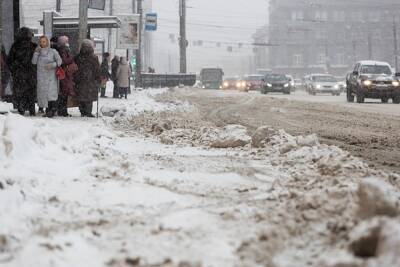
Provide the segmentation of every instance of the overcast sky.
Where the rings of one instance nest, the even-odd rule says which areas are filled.
[[[190,44],[188,48],[188,59],[189,71],[198,72],[201,67],[210,66],[218,66],[229,68],[233,65],[237,67],[237,72],[242,72],[241,67],[250,63],[245,61],[251,56],[252,47],[244,45],[252,42],[252,36],[257,29],[265,25],[267,22],[268,0],[187,0],[187,11],[188,15],[187,20],[187,31],[188,39]],[[172,44],[169,39],[169,34],[174,34],[177,39],[179,35],[179,20],[178,16],[179,0],[153,0],[153,10],[159,14],[159,30],[154,34],[155,38],[157,55],[159,66],[157,67],[163,70],[170,65],[177,66],[176,62],[178,54],[178,43]],[[201,47],[193,45],[193,41],[202,40],[203,44]],[[232,46],[234,51],[231,53],[227,52],[227,46]],[[228,70],[228,73],[236,71]],[[245,44],[241,47],[240,43]]]

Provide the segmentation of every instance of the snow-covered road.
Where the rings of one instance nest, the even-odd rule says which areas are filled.
[[[337,147],[320,144],[316,136],[296,137],[281,131],[271,131],[265,147],[253,147],[249,144],[235,148],[212,148],[210,139],[225,129],[205,121],[197,109],[179,99],[158,102],[153,97],[168,98],[166,89],[133,92],[128,101],[108,99],[101,101],[102,111],[119,110],[112,118],[84,119],[77,117],[62,119],[27,118],[12,114],[0,116],[0,265],[7,267],[68,267],[72,266],[99,267],[158,266],[163,267],[226,267],[274,266],[281,267],[323,266],[326,251],[342,248],[347,239],[336,236],[338,230],[349,233],[359,221],[357,188],[363,177],[371,176],[378,177],[382,183],[396,181],[398,176],[369,168],[366,164]],[[398,194],[397,187],[387,184],[392,195]],[[157,126],[170,123],[159,132]],[[230,126],[238,131],[243,128]]]

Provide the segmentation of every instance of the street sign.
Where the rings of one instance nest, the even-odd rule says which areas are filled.
[[[145,30],[148,31],[156,31],[157,29],[157,13],[147,13],[145,18]]]
[[[104,10],[105,10],[105,1],[107,0],[89,0],[89,8],[93,9]]]
[[[139,49],[139,26],[140,16],[137,14],[120,14],[122,15],[117,15],[121,22],[121,26],[118,30],[118,37],[117,48],[120,49]]]

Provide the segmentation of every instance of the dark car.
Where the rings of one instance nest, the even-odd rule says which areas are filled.
[[[291,92],[291,86],[289,78],[286,75],[282,74],[269,74],[265,76],[263,84],[261,91],[262,94],[266,94],[272,92],[280,92],[286,94],[290,94]]]
[[[260,90],[262,87],[262,81],[264,78],[264,76],[262,75],[255,74],[253,75],[249,75],[245,76],[244,81],[245,79],[246,84],[246,88],[249,90]]]
[[[399,77],[394,76],[390,65],[386,62],[368,61],[361,61],[356,64],[353,72],[347,76],[347,102],[354,102],[355,96],[358,103],[364,103],[366,98],[379,99],[384,103],[387,103],[389,99],[393,99],[393,103],[400,104],[400,84]]]

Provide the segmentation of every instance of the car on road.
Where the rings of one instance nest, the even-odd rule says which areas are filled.
[[[242,79],[238,77],[228,77],[226,78],[225,78],[222,85],[222,89],[227,90],[232,90],[247,91],[246,83],[245,80]]]
[[[400,86],[399,75],[394,74],[389,63],[376,61],[361,61],[356,64],[352,73],[347,76],[347,102],[354,102],[355,97],[358,103],[364,103],[366,98],[379,99],[384,103],[387,103],[389,99],[392,99],[393,103],[400,104]]]
[[[313,74],[308,77],[307,86],[307,92],[312,95],[316,95],[318,93],[332,94],[333,95],[339,96],[341,92],[341,89],[339,81],[332,75],[326,74]]]
[[[254,75],[246,75],[244,78],[244,79],[246,83],[246,88],[249,90],[261,90],[262,86],[262,81],[264,77],[264,75],[256,74],[252,74]]]
[[[202,86],[202,88],[207,89],[219,89],[222,87],[222,83],[224,74],[223,70],[219,68],[203,68],[200,73],[200,79]]]
[[[263,86],[260,93],[265,94],[272,92],[280,92],[286,94],[290,94],[291,92],[291,86],[289,78],[284,74],[268,74],[264,77]]]

